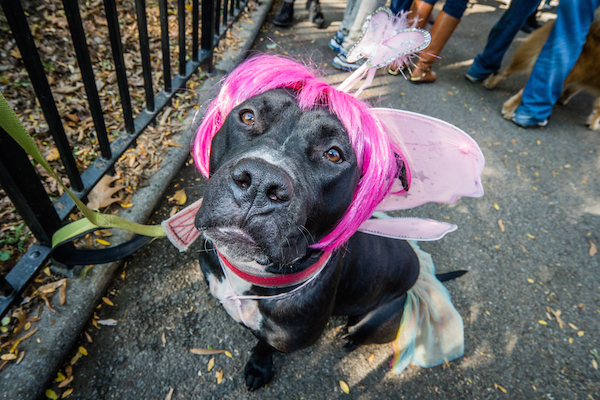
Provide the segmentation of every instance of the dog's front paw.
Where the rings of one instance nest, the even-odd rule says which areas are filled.
[[[272,357],[271,355],[264,357],[258,357],[254,353],[245,366],[245,377],[248,390],[253,391],[259,389],[269,383],[272,379],[274,375]]]
[[[348,338],[347,337],[343,346],[344,348],[347,352],[351,352],[357,349],[357,348],[361,346],[355,342],[349,337]]]
[[[351,334],[349,332],[347,326],[344,326],[339,329],[336,335],[336,339],[342,342],[343,344],[342,345],[345,350],[349,352],[356,350],[360,345],[356,343],[353,339]]]

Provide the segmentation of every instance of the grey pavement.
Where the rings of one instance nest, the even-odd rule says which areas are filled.
[[[592,106],[593,96],[579,93],[567,106],[556,106],[547,128],[523,130],[500,116],[501,103],[524,86],[525,77],[513,77],[491,92],[463,77],[473,57],[483,49],[489,30],[502,13],[502,2],[483,0],[471,6],[434,67],[438,74],[437,83],[413,86],[401,77],[379,72],[371,88],[362,96],[373,104],[418,112],[445,120],[467,131],[479,144],[487,158],[483,178],[486,194],[480,199],[462,199],[453,205],[430,204],[398,214],[432,218],[456,223],[460,228],[439,241],[423,243],[440,272],[466,268],[470,273],[446,285],[465,323],[465,356],[444,366],[427,369],[411,366],[399,376],[389,371],[390,345],[364,346],[351,353],[345,352],[335,337],[345,319],[334,318],[317,345],[296,353],[275,357],[276,376],[271,384],[255,393],[246,392],[242,369],[256,341],[250,333],[233,321],[208,291],[196,260],[200,247],[181,254],[166,241],[156,241],[120,265],[104,293],[114,304],[93,310],[99,319],[115,319],[117,325],[94,327],[89,321],[82,326],[94,341],[90,344],[82,331],[78,343],[57,343],[53,355],[62,371],[83,345],[88,352],[73,365],[72,399],[345,399],[600,399],[599,345],[600,309],[600,254],[590,256],[590,242],[600,247],[600,132],[589,131],[584,124]],[[291,29],[276,28],[267,21],[256,40],[254,50],[287,54],[317,63],[329,81],[338,84],[348,75],[330,67],[335,54],[326,46],[342,18],[345,2],[331,0],[322,2],[327,24],[321,31],[309,25],[303,3],[296,4],[296,21]],[[168,185],[167,196],[185,187],[189,203],[202,196],[203,181],[193,165],[187,162]],[[2,370],[2,398],[28,398],[18,387],[19,365]],[[211,372],[207,368],[211,357],[192,354],[189,349],[209,347],[231,351],[232,358],[218,354]],[[156,223],[167,217],[171,207],[164,197],[150,219]],[[49,370],[54,377],[57,368],[39,363],[40,376]],[[343,393],[338,384],[341,379],[350,386],[350,394]],[[560,326],[553,314],[559,312],[566,326]],[[59,395],[65,391],[55,384],[51,386]],[[47,381],[40,377],[37,387]],[[220,384],[216,374],[223,372]]]

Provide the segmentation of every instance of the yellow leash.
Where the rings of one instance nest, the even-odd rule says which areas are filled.
[[[37,147],[35,143],[26,130],[2,94],[0,92],[0,126],[57,181],[83,214],[85,218],[79,220],[68,224],[54,233],[52,240],[52,244],[53,248],[62,243],[68,241],[76,236],[88,231],[96,229],[109,228],[117,228],[132,232],[137,234],[156,238],[165,237],[166,235],[161,225],[144,225],[132,222],[117,216],[104,214],[90,209],[69,190],[62,182],[54,172]]]

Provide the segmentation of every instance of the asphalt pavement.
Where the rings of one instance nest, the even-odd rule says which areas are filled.
[[[512,77],[492,92],[463,78],[473,58],[483,49],[488,33],[505,8],[502,2],[484,0],[471,4],[435,66],[439,78],[434,84],[418,85],[380,71],[363,97],[373,104],[426,114],[452,123],[470,134],[479,144],[486,157],[483,199],[464,198],[452,205],[429,204],[400,214],[454,222],[460,228],[439,241],[421,244],[431,254],[439,272],[467,269],[467,275],[446,284],[465,324],[465,356],[442,366],[426,369],[410,366],[399,376],[389,370],[391,345],[365,346],[347,354],[335,336],[345,319],[333,318],[322,338],[312,348],[275,358],[276,377],[267,387],[250,394],[245,387],[242,370],[256,341],[249,332],[234,322],[208,291],[197,261],[198,247],[181,254],[165,240],[154,242],[122,264],[104,295],[115,305],[104,304],[94,311],[99,320],[115,319],[117,325],[96,327],[89,321],[75,346],[65,349],[61,373],[83,345],[87,353],[72,366],[73,381],[64,389],[56,383],[47,386],[60,395],[72,387],[71,399],[440,399],[600,399],[599,351],[600,303],[600,254],[594,255],[593,246],[600,246],[600,132],[589,131],[584,123],[592,108],[593,96],[579,93],[567,106],[556,106],[547,127],[525,130],[502,118],[500,111],[503,102],[525,85],[526,77]],[[324,29],[315,29],[308,21],[303,1],[296,4],[296,21],[290,29],[272,26],[272,10],[255,42],[254,51],[284,54],[315,62],[331,83],[339,83],[349,75],[330,66],[335,55],[327,46],[342,20],[345,2],[333,0],[322,1],[326,22]],[[187,162],[169,184],[167,196],[184,187],[190,204],[202,195],[204,182],[192,163]],[[167,217],[172,207],[164,197],[151,217],[156,223]],[[230,355],[194,355],[190,349],[208,347],[230,351]],[[338,381],[348,384],[349,394],[343,392]],[[517,43],[513,44],[505,60],[506,65]],[[551,20],[552,9],[541,16]],[[516,43],[527,37],[519,33]]]

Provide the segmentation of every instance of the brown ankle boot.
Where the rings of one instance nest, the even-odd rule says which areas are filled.
[[[410,80],[413,83],[425,83],[434,82],[437,77],[436,73],[431,70],[431,66],[436,60],[460,21],[460,19],[455,18],[442,11],[438,16],[431,30],[431,42],[428,47],[421,52],[419,56],[419,60],[412,72]]]

